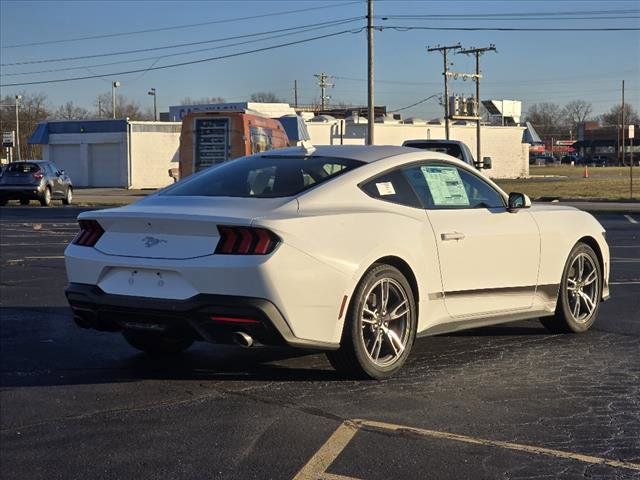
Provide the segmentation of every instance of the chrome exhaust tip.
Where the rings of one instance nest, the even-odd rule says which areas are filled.
[[[239,345],[247,348],[252,346],[254,342],[252,337],[249,335],[243,332],[234,332],[232,336],[235,343]]]

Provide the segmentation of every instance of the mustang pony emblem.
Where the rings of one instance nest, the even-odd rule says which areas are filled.
[[[147,236],[142,239],[142,240],[147,248],[149,248],[157,245],[161,243],[167,243],[167,241],[163,239],[159,239],[151,236]]]

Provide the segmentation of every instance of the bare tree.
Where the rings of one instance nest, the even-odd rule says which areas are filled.
[[[149,109],[143,110],[138,102],[132,100],[122,95],[116,95],[116,118],[128,118],[131,120],[153,120],[153,113]],[[112,118],[112,96],[110,92],[106,92],[97,96],[95,103],[97,118]]]
[[[267,103],[283,103],[283,100],[278,97],[275,93],[271,92],[257,92],[250,95],[250,102]]]
[[[563,120],[563,110],[558,104],[547,102],[543,102],[530,105],[526,115],[526,120],[532,124],[543,140],[550,140],[553,135],[557,137],[568,133]]]
[[[207,104],[226,103],[226,101],[223,97],[215,96],[210,97],[203,97],[194,99],[190,97],[185,97],[180,101],[179,105],[200,105]]]
[[[89,110],[75,104],[71,101],[69,101],[64,104],[59,106],[56,110],[52,115],[52,119],[71,120],[82,120],[90,118],[93,116]]]
[[[575,133],[578,124],[586,121],[593,110],[591,103],[583,100],[574,100],[565,105],[562,111],[562,117],[564,118],[564,122],[572,128]]]
[[[600,118],[602,125],[609,126],[616,126],[621,125],[621,113],[622,111],[621,104],[617,104],[611,108],[609,112],[602,114]],[[640,118],[637,111],[635,110],[633,106],[625,102],[625,124],[636,124],[640,123]]]
[[[28,140],[39,122],[46,120],[50,115],[50,108],[48,104],[47,96],[43,93],[31,93],[21,92],[22,97],[19,102],[20,149],[21,153],[20,157],[24,159],[36,159],[41,157],[41,149],[40,145],[32,145],[28,144]],[[0,104],[7,105],[0,108],[0,131],[16,131],[15,102],[16,102],[15,95],[6,95],[0,99]]]

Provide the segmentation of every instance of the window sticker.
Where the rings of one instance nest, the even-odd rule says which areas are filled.
[[[396,193],[394,188],[392,182],[379,182],[381,183],[376,183],[376,185],[379,195],[383,196],[388,195],[393,195]]]
[[[469,206],[470,204],[468,197],[457,168],[446,166],[422,166],[421,171],[427,183],[433,199],[434,205],[439,206]]]

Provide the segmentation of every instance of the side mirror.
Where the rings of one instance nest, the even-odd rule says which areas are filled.
[[[492,161],[491,157],[483,157],[482,166],[483,169],[491,169],[492,167]]]
[[[526,194],[514,192],[510,192],[508,200],[508,207],[509,211],[516,211],[523,208],[530,208],[532,204],[530,198]]]

